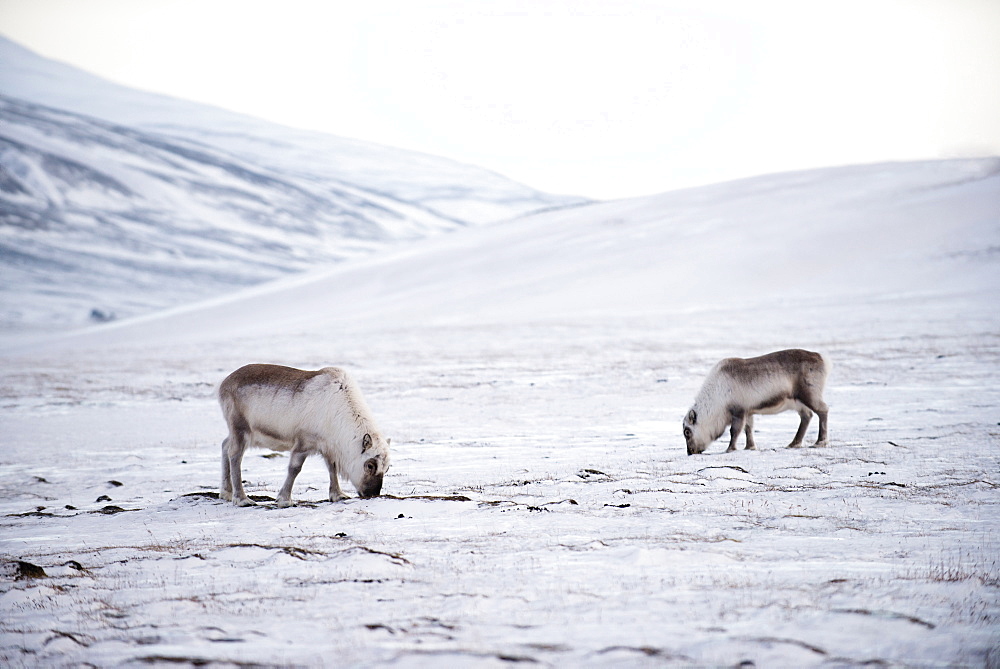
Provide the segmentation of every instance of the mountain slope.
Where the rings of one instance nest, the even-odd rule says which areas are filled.
[[[124,87],[38,55],[0,36],[0,90],[6,95],[140,129],[207,144],[286,173],[347,183],[424,207],[445,218],[477,223],[506,219],[541,209],[585,202],[584,198],[543,193],[482,168],[463,164],[448,159],[310,131],[297,130],[222,109]]]
[[[73,322],[93,309],[125,315],[181,303],[364,253],[392,241],[411,239],[459,227],[463,222],[443,218],[418,206],[350,186],[292,177],[209,147],[0,96],[0,115],[5,120],[0,135],[0,254],[5,322],[19,318],[30,323]]]
[[[484,170],[433,157],[286,128],[220,110],[125,88],[42,58],[0,37],[0,280],[0,326],[13,330],[78,325],[90,314],[98,318],[133,315],[222,293],[232,289],[373,251],[388,243],[415,239],[472,224],[513,217],[530,211],[579,203],[581,199],[545,195]]]
[[[377,327],[381,324],[511,323],[581,317],[603,319],[796,304],[820,304],[828,301],[918,298],[930,295],[971,295],[990,302],[1000,294],[1000,159],[985,159],[850,167],[769,176],[643,198],[546,213],[413,244],[404,249],[346,263],[331,270],[271,284],[207,304],[103,330],[100,336],[131,341],[191,339],[225,341],[228,337],[289,335],[304,331],[336,333],[346,327]]]

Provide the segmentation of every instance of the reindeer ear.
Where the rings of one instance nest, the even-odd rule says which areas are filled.
[[[363,452],[371,448],[372,444],[372,439],[370,435],[366,433],[363,439],[362,448]]]
[[[387,438],[386,440],[386,444],[387,446],[391,445],[391,438]]]
[[[691,409],[688,414],[687,419],[688,417],[688,422],[692,424],[692,425],[696,424],[697,419],[697,415],[695,409]]]

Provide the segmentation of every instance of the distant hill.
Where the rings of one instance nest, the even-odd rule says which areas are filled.
[[[482,169],[431,156],[284,127],[226,111],[120,86],[39,56],[0,37],[0,331],[44,330],[139,314],[216,295],[244,286],[371,252],[390,244],[536,211],[580,204],[583,198],[547,195]]]
[[[927,307],[908,312],[906,304],[941,304],[964,300],[993,307],[1000,295],[1000,158],[854,166],[772,175],[656,195],[549,212],[416,242],[405,249],[354,260],[330,269],[250,289],[215,301],[114,325],[97,327],[73,340],[79,345],[202,342],[220,346],[236,337],[276,342],[302,335],[336,340],[345,330],[369,332],[387,328],[483,328],[495,323],[507,332],[518,325],[590,321],[603,323],[608,337],[620,324],[644,319],[676,322],[697,338],[703,313],[733,313],[733,331],[756,330],[776,308],[788,313],[821,313],[823,305],[857,305],[860,314],[884,314],[889,319],[924,318]],[[821,334],[829,324],[817,320],[811,327]]]

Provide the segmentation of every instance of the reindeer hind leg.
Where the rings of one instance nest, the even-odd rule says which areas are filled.
[[[828,406],[822,398],[822,386],[815,384],[808,384],[802,391],[800,401],[806,409],[811,411],[816,413],[819,418],[819,426],[817,439],[813,447],[825,447],[828,443],[827,424],[828,410]],[[802,434],[798,435],[800,442],[804,435],[804,429]]]
[[[221,447],[221,478],[219,496],[221,500],[228,501],[232,501],[232,484],[230,471],[229,448],[230,438],[228,437],[223,440]]]
[[[241,465],[243,456],[249,440],[249,429],[241,429],[237,428],[231,433],[230,451],[228,455],[230,472],[230,478],[233,503],[239,506],[252,506],[256,503],[248,498],[243,487]]]
[[[828,406],[821,399],[814,408],[819,418],[819,425],[817,439],[813,447],[824,447],[828,445]]]
[[[748,414],[746,419],[744,431],[745,432],[746,442],[745,450],[757,450],[753,435],[753,414]]]
[[[800,418],[800,424],[792,442],[788,446],[788,448],[800,448],[809,424],[812,418],[813,412],[803,405],[798,411]]]

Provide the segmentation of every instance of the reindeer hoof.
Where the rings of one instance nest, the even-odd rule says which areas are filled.
[[[240,507],[254,506],[258,505],[255,502],[247,497],[240,499],[235,499],[233,500],[236,505]]]
[[[828,442],[825,440],[821,440],[823,441],[818,441],[814,444],[813,445],[814,448],[823,448],[828,446]]]
[[[285,508],[293,506],[294,502],[290,499],[277,499],[276,502],[276,508]]]
[[[756,446],[754,445],[747,445],[744,450],[757,450]]]
[[[789,444],[787,448],[801,448],[803,444],[802,443],[801,441],[797,442],[793,442]]]
[[[345,494],[341,493],[339,494],[332,494],[328,497],[330,502],[337,502],[350,498]]]

